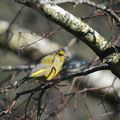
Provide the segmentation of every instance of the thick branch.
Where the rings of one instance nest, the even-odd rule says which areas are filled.
[[[41,5],[44,4],[52,3],[53,4],[57,4],[68,3],[66,2],[72,3],[77,5],[78,4],[85,4],[93,7],[101,10],[105,12],[115,19],[115,20],[119,25],[120,23],[120,17],[111,9],[102,4],[96,4],[95,2],[88,0],[38,0]],[[27,0],[25,1],[29,1],[31,0]]]
[[[116,47],[109,42],[105,39],[97,32],[89,26],[86,24],[80,19],[76,17],[70,13],[66,11],[60,7],[56,5],[50,4],[45,4],[41,5],[39,2],[39,0],[36,0],[37,2],[32,1],[31,3],[30,0],[27,0],[27,2],[24,1],[23,4],[24,4],[36,10],[36,11],[41,13],[42,12],[48,18],[61,26],[65,29],[70,32],[81,40],[89,46],[100,58],[104,62],[110,65],[111,67],[111,71],[120,78],[120,69],[119,71],[120,65],[120,54],[116,52]],[[22,0],[16,0],[20,2]]]

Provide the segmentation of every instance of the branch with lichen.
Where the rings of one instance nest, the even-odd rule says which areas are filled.
[[[111,9],[107,6],[106,6],[103,4],[96,4],[95,2],[88,0],[38,0],[41,5],[44,4],[48,4],[49,3],[54,4],[58,4],[67,3],[68,2],[76,5],[81,4],[89,5],[90,6],[98,9],[103,11],[107,14],[114,18],[115,21],[119,24],[120,24],[120,17]],[[28,1],[30,0],[26,0]]]
[[[17,0],[17,2],[23,3],[23,4],[28,6],[40,13],[42,12],[42,14],[51,20],[65,29],[71,33],[82,41],[90,47],[103,62],[108,64],[110,66],[111,70],[114,74],[120,78],[120,69],[119,71],[120,65],[120,55],[118,47],[115,46],[109,42],[96,31],[86,24],[79,18],[78,18],[62,8],[54,4],[40,4],[40,1],[38,0],[33,1],[27,0],[28,1]]]

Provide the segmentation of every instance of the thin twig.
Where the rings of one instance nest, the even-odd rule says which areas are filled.
[[[27,45],[20,47],[19,50],[21,50],[32,45],[33,44],[34,44],[44,39],[44,38],[48,38],[61,29],[61,27],[59,27],[54,30],[50,32],[46,33],[43,34],[41,38]]]
[[[105,87],[93,88],[85,88],[85,89],[73,92],[64,94],[66,96],[74,95],[76,94],[80,94],[90,91],[88,92],[92,91],[95,91],[107,89],[111,86],[103,86]]]
[[[9,32],[11,28],[17,19],[18,17],[21,13],[25,7],[24,4],[17,13],[10,24],[6,32],[6,35],[5,39],[7,42],[5,43],[10,43],[8,42],[9,38]]]
[[[31,99],[34,94],[33,92],[32,92],[29,97],[27,103],[25,107],[25,120],[27,117],[27,109]]]

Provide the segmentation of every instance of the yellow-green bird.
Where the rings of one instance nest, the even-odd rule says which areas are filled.
[[[59,50],[56,52],[46,56],[43,58],[42,59],[40,63],[41,64],[39,64],[35,67],[33,69],[29,74],[29,77],[38,77],[43,76],[47,79],[45,80],[52,80],[59,72],[60,71],[65,59],[65,52],[63,50]]]
[[[26,77],[17,83],[17,87],[18,86],[23,83],[27,81],[27,79],[35,77],[44,77],[46,81],[47,79],[48,81],[51,80],[56,77],[56,76],[60,71],[64,62],[66,56],[64,51],[62,50],[57,50],[57,51],[50,54],[42,58],[39,64],[34,67],[33,70],[31,70],[27,76],[28,77]]]

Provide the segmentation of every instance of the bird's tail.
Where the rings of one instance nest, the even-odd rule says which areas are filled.
[[[37,80],[37,77],[31,77],[28,76],[24,77],[24,78],[20,80],[15,82],[14,85],[17,89],[20,85],[21,85],[26,82],[30,82],[31,80],[31,82],[35,80]],[[42,82],[46,82],[46,78],[44,77],[38,77],[38,80],[40,80]]]

